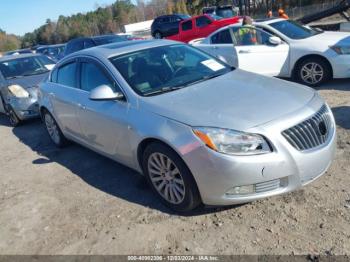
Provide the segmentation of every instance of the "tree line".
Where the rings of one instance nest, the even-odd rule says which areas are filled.
[[[64,43],[76,37],[106,34],[122,32],[125,24],[133,23],[153,19],[159,15],[175,13],[183,13],[193,15],[200,14],[203,6],[238,3],[238,0],[148,0],[150,1],[137,0],[135,5],[129,0],[117,0],[112,4],[104,7],[100,6],[93,11],[84,14],[80,13],[70,16],[59,16],[58,20],[54,21],[47,19],[46,23],[33,31],[21,36],[10,35],[5,32],[0,30],[0,51],[5,51],[20,48],[25,48],[41,44],[51,44]],[[331,0],[242,0],[246,7],[248,6],[248,11],[252,14],[259,11],[282,7],[285,8],[302,5],[307,5],[328,2]]]

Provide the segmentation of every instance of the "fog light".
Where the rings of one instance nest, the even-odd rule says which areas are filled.
[[[225,193],[228,195],[242,195],[251,194],[255,192],[255,186],[253,185],[250,185],[246,186],[239,186],[232,188]]]

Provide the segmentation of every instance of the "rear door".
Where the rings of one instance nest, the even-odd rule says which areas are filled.
[[[211,36],[210,40],[211,44],[209,48],[211,54],[215,55],[218,58],[228,64],[235,67],[238,67],[238,58],[233,44],[233,40],[231,32],[229,28],[222,30]]]
[[[50,101],[52,105],[54,113],[59,124],[63,132],[74,139],[81,141],[82,137],[81,130],[77,116],[77,113],[79,98],[82,94],[81,90],[78,87],[77,77],[78,75],[78,66],[77,61],[73,59],[60,66],[60,67],[54,70],[52,74],[52,84],[49,89],[48,93]]]
[[[233,27],[232,29],[235,51],[238,58],[238,65],[241,69],[269,76],[279,76],[289,65],[289,46],[285,43],[274,45],[269,42],[271,35],[259,29],[252,27]]]
[[[192,39],[199,38],[204,38],[211,34],[211,33],[215,31],[216,27],[212,24],[212,20],[208,19],[210,18],[206,16],[200,16],[195,19],[196,29],[195,36],[196,37]]]
[[[91,90],[101,85],[107,85],[115,91],[121,92],[120,88],[107,69],[95,59],[85,58],[80,61],[80,88],[83,93],[79,98],[79,102],[78,115],[80,123],[84,136],[84,143],[96,150],[116,159],[122,160],[123,153],[126,153],[127,148],[131,148],[128,145],[128,135],[129,133],[127,121],[128,107],[126,101],[94,101],[89,99]]]

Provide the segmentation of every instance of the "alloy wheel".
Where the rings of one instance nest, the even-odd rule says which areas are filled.
[[[180,204],[184,200],[185,196],[185,184],[182,176],[178,168],[171,159],[167,156],[163,154],[159,153],[154,153],[149,156],[148,162],[148,172],[152,183],[157,191],[164,199],[170,203],[175,204]]]
[[[319,64],[314,62],[309,62],[311,63],[306,63],[306,64],[302,66],[300,73],[301,78],[305,83],[309,84],[314,85],[322,81],[322,80],[324,76],[324,71],[323,67]]]
[[[45,119],[45,124],[47,128],[47,130],[51,138],[54,142],[55,144],[59,144],[60,142],[60,136],[58,127],[55,121],[50,114],[45,114],[44,121]]]

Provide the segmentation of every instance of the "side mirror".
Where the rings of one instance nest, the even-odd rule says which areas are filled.
[[[271,36],[269,39],[269,43],[274,45],[278,45],[282,44],[282,40],[278,37],[274,36]]]
[[[122,93],[118,92],[114,92],[111,87],[110,87],[106,85],[102,85],[95,88],[90,92],[90,96],[89,99],[95,101],[117,100],[119,100],[125,97],[124,96]]]

